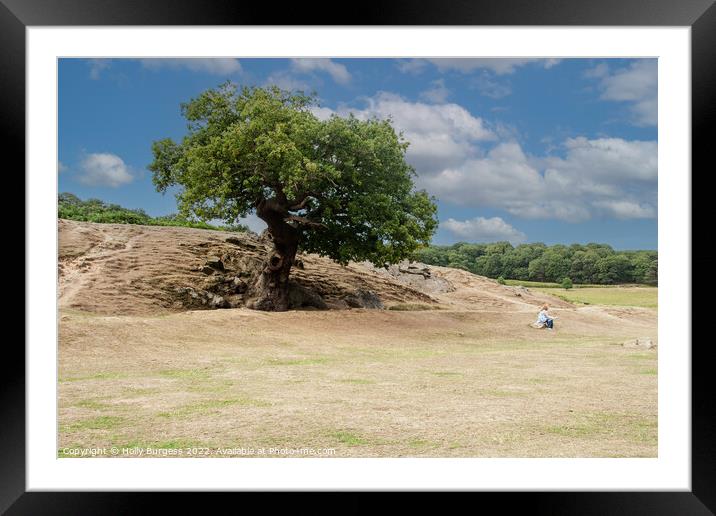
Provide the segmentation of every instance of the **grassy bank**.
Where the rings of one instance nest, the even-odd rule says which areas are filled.
[[[504,281],[506,285],[515,286],[522,286],[530,288],[547,289],[560,289],[564,290],[560,283],[550,282],[543,282],[508,279]],[[572,289],[585,289],[604,288],[608,289],[623,288],[646,288],[657,289],[657,286],[653,285],[639,284],[604,285],[599,284],[574,284]]]
[[[630,306],[650,308],[658,308],[658,289],[651,287],[584,287],[582,288],[568,290],[558,289],[537,288],[537,289],[573,303],[593,305],[622,306]]]

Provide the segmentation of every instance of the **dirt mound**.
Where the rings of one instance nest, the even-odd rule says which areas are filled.
[[[140,314],[182,311],[186,310],[240,307],[246,304],[245,294],[269,250],[269,243],[252,233],[233,233],[187,228],[95,223],[59,220],[58,293],[60,307],[110,314]],[[365,308],[381,308],[402,303],[416,303],[437,307],[473,310],[534,311],[536,305],[548,301],[555,307],[572,306],[556,298],[500,285],[496,281],[453,269],[405,263],[385,269],[377,269],[369,264],[357,263],[341,266],[326,258],[303,254],[292,271],[291,303],[294,308],[332,309]]]

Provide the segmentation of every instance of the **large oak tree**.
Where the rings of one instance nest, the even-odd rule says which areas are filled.
[[[314,97],[270,87],[238,87],[230,82],[209,90],[181,106],[189,131],[180,143],[165,139],[153,143],[154,162],[149,166],[158,190],[163,192],[171,186],[180,186],[177,198],[180,212],[203,219],[222,219],[231,224],[252,212],[266,222],[274,248],[252,287],[250,306],[258,310],[288,310],[288,285],[289,273],[298,250],[320,254],[345,265],[350,260],[368,260],[377,265],[398,262],[420,246],[428,243],[437,226],[436,207],[425,191],[415,191],[413,183],[414,171],[404,158],[408,144],[387,120],[332,116],[326,120],[319,119],[311,110],[317,105]]]

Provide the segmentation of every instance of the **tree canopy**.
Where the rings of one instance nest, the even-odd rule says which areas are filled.
[[[560,283],[566,278],[577,284],[591,283],[596,284],[640,283],[657,285],[658,280],[658,252],[649,250],[629,251],[616,251],[608,245],[592,243],[584,245],[579,244],[546,246],[542,243],[522,244],[514,247],[508,242],[489,244],[460,242],[450,246],[433,246],[415,251],[413,258],[424,263],[458,268],[493,278],[554,282]]]
[[[351,260],[368,260],[377,265],[399,261],[421,246],[428,244],[437,226],[436,205],[425,191],[415,191],[413,181],[415,172],[405,159],[408,142],[393,129],[390,120],[332,116],[327,119],[316,117],[316,97],[282,90],[276,87],[239,87],[229,82],[208,90],[181,106],[188,132],[180,144],[166,138],[153,143],[154,162],[149,166],[158,191],[165,191],[172,186],[180,186],[177,197],[180,213],[203,219],[222,219],[230,224],[253,211],[267,223],[274,251],[257,283],[258,301],[253,306],[268,310],[285,310],[287,301],[288,274],[297,249],[325,256],[344,264]]]
[[[177,196],[180,212],[185,215],[193,214],[202,219],[221,219],[231,224],[255,209],[262,218],[261,205],[275,207],[283,222],[302,230],[299,246],[304,251],[318,253],[343,263],[353,260],[367,260],[380,265],[402,259],[421,245],[428,244],[437,226],[436,207],[426,192],[413,190],[414,171],[404,159],[408,143],[393,128],[389,120],[360,120],[353,116],[319,119],[310,108],[317,105],[316,98],[271,87],[238,87],[230,82],[209,90],[181,106],[189,132],[180,143],[165,139],[153,143],[154,162],[149,166],[159,192],[173,185],[182,186]]]

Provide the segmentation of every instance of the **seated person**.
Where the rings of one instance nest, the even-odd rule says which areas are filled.
[[[539,327],[547,327],[547,329],[552,330],[554,323],[554,318],[549,316],[548,312],[549,308],[548,304],[545,304],[541,307],[536,323]]]

